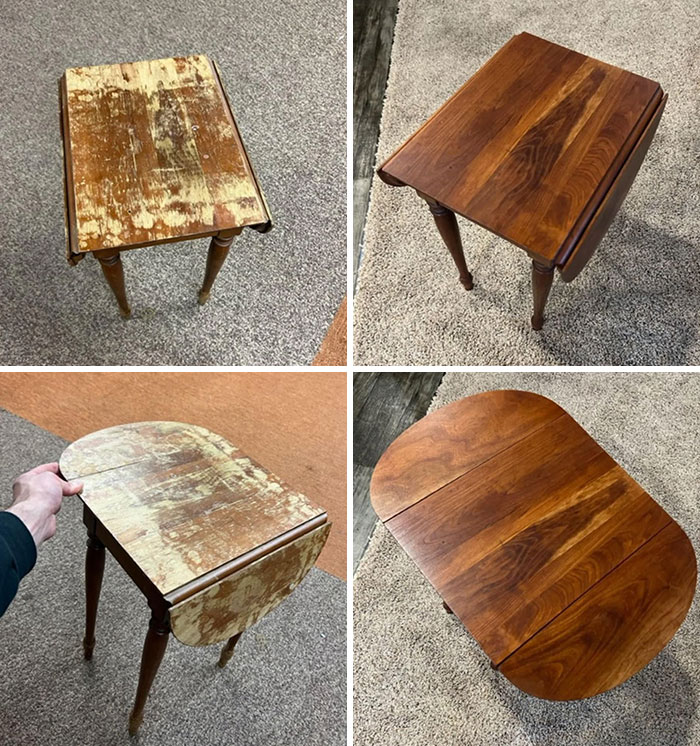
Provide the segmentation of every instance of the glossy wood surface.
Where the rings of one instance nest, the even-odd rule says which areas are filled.
[[[127,248],[217,233],[222,230],[251,226],[263,227],[269,223],[268,212],[227,101],[216,68],[205,55],[68,69],[61,81],[62,123],[66,172],[69,250],[72,255],[108,248]]]
[[[576,242],[576,230],[589,219],[605,195],[606,188],[636,144],[636,136],[653,115],[662,94],[658,83],[524,32],[508,41],[486,64],[380,167],[379,176],[392,185],[409,185],[447,207],[516,244],[540,262],[560,264]]]
[[[98,520],[164,596],[207,576],[212,583],[221,577],[216,571],[237,558],[244,558],[262,546],[271,550],[291,532],[311,529],[326,519],[324,511],[249,458],[225,439],[203,428],[173,422],[145,422],[107,428],[77,440],[65,450],[60,459],[60,469],[67,479],[81,479],[85,485],[80,497]]]
[[[396,440],[378,463],[372,483],[372,502],[389,530],[480,644],[495,666],[524,691],[549,699],[575,699],[591,696],[624,682],[661,650],[681,623],[693,598],[696,578],[695,555],[687,537],[668,514],[557,404],[529,392],[493,391],[463,399],[428,415]],[[498,432],[508,436],[499,443]]]

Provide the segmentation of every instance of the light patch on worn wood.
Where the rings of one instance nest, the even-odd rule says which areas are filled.
[[[76,231],[77,250],[81,252],[143,244],[268,222],[270,218],[227,104],[222,95],[210,61],[203,54],[187,57],[72,69],[65,72],[68,123],[75,208],[71,218]]]
[[[61,472],[68,479],[81,479],[84,483],[81,499],[129,554],[163,594],[171,591],[322,514],[323,510],[252,460],[224,438],[200,427],[175,422],[147,422],[128,424],[102,430],[79,439],[65,450],[60,459]]]
[[[170,611],[171,628],[176,638],[185,644],[195,646],[211,644],[222,641],[250,627],[281,603],[299,584],[313,565],[321,551],[329,534],[331,524],[327,523],[247,566],[241,570],[172,607]]]

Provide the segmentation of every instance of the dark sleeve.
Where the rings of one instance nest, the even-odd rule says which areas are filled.
[[[0,616],[2,616],[16,594],[20,581],[33,567],[36,561],[37,552],[33,537],[23,522],[15,514],[4,511],[0,513]]]

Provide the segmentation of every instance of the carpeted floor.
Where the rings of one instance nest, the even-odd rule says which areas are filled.
[[[693,126],[700,96],[700,4],[686,0],[671,0],[663,5],[627,0],[612,4],[596,0],[540,0],[524,3],[514,0],[481,0],[469,3],[452,0],[400,0],[377,162],[382,161],[514,34],[527,31],[659,81],[668,95],[668,104],[648,156],[622,208],[590,264],[571,285],[555,280],[548,306],[545,328],[538,334],[528,328],[531,312],[530,263],[524,252],[462,218],[459,222],[468,264],[475,278],[475,290],[465,293],[425,205],[412,190],[388,187],[375,177],[355,305],[355,359],[360,364],[468,365],[481,364],[682,364],[700,362],[698,285],[700,273],[697,257],[700,246],[700,150]]]
[[[309,0],[275,1],[173,0],[50,3],[31,0],[3,8],[0,41],[0,172],[5,188],[1,209],[3,268],[0,278],[0,359],[3,364],[174,364],[251,364],[286,365],[311,363],[346,290],[346,72],[344,3],[320,4]],[[67,67],[193,54],[206,53],[218,63],[242,136],[268,201],[275,226],[266,236],[248,230],[236,239],[206,307],[197,306],[197,291],[203,276],[208,240],[126,251],[123,261],[134,318],[124,323],[97,264],[91,257],[72,268],[65,262],[62,167],[58,114],[58,79]]]
[[[173,372],[131,373],[82,372],[78,374],[49,372],[33,373],[0,372],[0,407],[70,441],[100,429],[127,422],[151,420],[173,420],[201,425],[229,439],[250,456],[326,509],[334,527],[318,561],[318,566],[342,579],[346,578],[347,556],[346,533],[347,507],[347,422],[346,418],[347,380],[345,373],[316,372],[312,373],[274,372],[255,373]]]
[[[171,638],[146,707],[144,723],[136,740],[127,735],[127,721],[137,681],[141,651],[150,613],[143,596],[108,554],[98,616],[97,644],[93,661],[87,664],[81,657],[84,618],[83,569],[85,538],[79,499],[69,497],[59,514],[57,535],[41,547],[35,569],[25,578],[14,601],[0,621],[0,655],[4,664],[0,692],[0,728],[2,744],[28,746],[43,744],[101,746],[116,744],[251,744],[346,743],[346,584],[321,570],[313,569],[298,589],[279,607],[243,635],[231,661],[223,671],[215,667],[220,646],[190,648]],[[57,459],[67,442],[0,409],[0,505],[8,505],[13,476],[40,463]]]
[[[676,637],[650,664],[624,684],[592,699],[565,703],[549,702],[525,695],[489,666],[488,658],[458,620],[444,612],[440,598],[382,525],[378,526],[354,578],[354,741],[356,745],[376,744],[408,746],[412,744],[542,746],[683,746],[700,742],[700,723],[697,716],[700,688],[700,603],[696,600]],[[697,551],[700,546],[700,512],[697,479],[700,468],[700,376],[695,374],[600,374],[596,373],[476,374],[446,374],[430,409],[480,391],[498,388],[521,388],[549,396],[563,406],[683,527]]]

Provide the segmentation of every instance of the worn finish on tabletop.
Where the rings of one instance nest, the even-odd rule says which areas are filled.
[[[182,643],[193,646],[206,645],[220,642],[244,631],[280,604],[298,585],[313,565],[324,545],[331,527],[329,522],[321,526],[256,561],[230,576],[208,587],[170,609],[170,622],[173,633]]]
[[[132,735],[141,725],[145,703],[165,650],[170,631],[187,644],[202,645],[228,639],[220,661],[225,665],[241,632],[279,604],[301,582],[322,549],[330,529],[326,513],[257,464],[222,437],[200,427],[172,422],[145,422],[113,427],[85,436],[68,447],[59,459],[63,477],[83,480],[84,519],[89,537],[86,559],[86,609],[85,658],[93,657],[95,624],[106,548],[146,596],[152,615],[145,640],[136,697],[128,725]]]
[[[304,496],[258,465],[225,439],[203,428],[173,422],[146,422],[108,428],[81,438],[66,449],[60,460],[61,471],[67,479],[81,479],[85,485],[80,497],[96,517],[113,535],[162,593],[166,594],[231,560],[324,513]]]
[[[63,78],[64,131],[71,190],[69,205],[71,254],[150,244],[268,222],[267,211],[213,65],[204,54],[187,57],[68,69]]]
[[[391,186],[411,186],[431,201],[478,224],[525,250],[541,268],[560,267],[565,280],[573,279],[593,253],[622,202],[650,144],[665,103],[663,92],[656,82],[523,32],[510,40],[379,168],[379,176]],[[546,295],[539,292],[532,326],[540,328]],[[462,252],[448,242],[456,262]],[[574,256],[577,270],[565,270]]]
[[[671,517],[557,404],[539,395],[516,391],[493,391],[470,397],[441,408],[411,427],[389,447],[377,466],[371,486],[373,506],[394,536],[441,595],[446,606],[460,618],[498,669],[524,691],[548,699],[574,699],[592,696],[621,683],[649,662],[671,638],[682,621],[693,598],[696,578],[695,556],[689,540]]]

